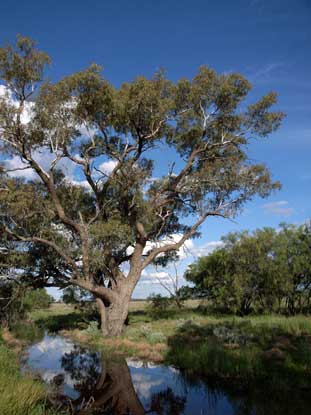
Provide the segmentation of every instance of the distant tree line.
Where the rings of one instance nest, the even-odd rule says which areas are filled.
[[[208,299],[212,307],[221,311],[242,315],[246,315],[252,312],[261,313],[284,313],[288,314],[311,313],[311,223],[299,226],[281,224],[279,229],[264,228],[251,233],[247,231],[231,233],[222,238],[223,245],[207,256],[201,257],[189,267],[185,274],[186,280],[194,284],[193,290],[185,287],[182,290]]]

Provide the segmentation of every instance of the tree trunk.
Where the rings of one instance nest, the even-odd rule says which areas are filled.
[[[107,314],[105,305],[102,299],[98,298],[97,297],[96,301],[98,308],[100,316],[101,326],[101,331],[104,337],[108,335],[107,322]]]
[[[121,295],[116,301],[112,303],[108,306],[105,305],[102,299],[98,298],[96,300],[98,307],[100,316],[101,324],[101,331],[104,336],[120,336],[122,333],[124,328],[124,324],[127,318],[130,299],[130,295]]]
[[[178,308],[178,309],[182,309],[183,307],[183,301],[177,296],[175,296],[175,302]]]

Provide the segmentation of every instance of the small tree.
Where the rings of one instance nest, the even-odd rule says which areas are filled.
[[[29,290],[29,288],[25,296],[24,303],[25,307],[29,310],[34,309],[48,308],[53,302],[54,301],[53,297],[48,294],[44,288],[40,288],[42,289]]]
[[[276,311],[280,312],[285,310],[290,314],[306,311],[310,311],[311,287],[311,238],[310,225],[299,226],[281,225],[281,230],[277,231],[270,228],[265,228],[252,233],[246,232],[233,233],[223,238],[224,245],[209,255],[201,258],[189,267],[185,275],[186,279],[195,284],[195,288],[200,292],[204,292],[215,306],[234,313],[247,314],[251,311],[271,312]]]
[[[280,185],[271,180],[269,172],[262,164],[253,164],[246,154],[247,145],[253,137],[265,137],[279,127],[283,114],[269,110],[276,101],[276,93],[269,93],[253,105],[241,106],[252,86],[242,75],[235,73],[220,75],[206,66],[200,68],[193,80],[182,79],[175,83],[167,79],[162,71],[150,78],[140,77],[115,89],[102,75],[100,67],[93,65],[53,84],[44,79],[44,68],[51,60],[46,54],[38,50],[31,39],[19,37],[15,48],[11,46],[0,49],[0,79],[5,88],[0,100],[0,138],[2,159],[9,157],[10,162],[4,163],[0,180],[0,225],[1,237],[9,241],[13,252],[28,251],[30,260],[24,274],[38,285],[64,287],[71,285],[87,290],[95,297],[101,317],[103,335],[120,335],[127,316],[130,298],[143,270],[161,256],[166,256],[179,249],[187,239],[197,236],[200,225],[209,217],[233,217],[254,195],[267,196]],[[153,177],[154,166],[157,162],[152,153],[159,145],[171,147],[175,152],[175,162],[167,172],[163,171],[161,176]],[[29,181],[13,175],[20,170],[34,174]],[[74,170],[82,180],[76,181],[64,166]],[[22,166],[13,167],[15,160],[21,160]]]
[[[179,273],[178,272],[176,262],[173,262],[174,273],[168,272],[166,275],[166,279],[162,279],[158,277],[157,278],[157,279],[159,283],[165,290],[170,296],[172,300],[176,305],[178,308],[182,308],[183,303],[183,299],[181,295],[180,286],[180,281],[181,277]]]
[[[163,296],[160,294],[158,294],[153,293],[148,296],[147,300],[149,304],[149,309],[151,313],[151,315],[155,318],[160,318],[164,316],[166,316],[165,315],[172,304],[172,302],[170,298]]]
[[[274,256],[275,260],[274,275],[278,282],[278,294],[287,310],[288,314],[293,314],[311,311],[311,221],[307,224],[300,226],[281,224],[281,230],[276,236],[274,246]]]
[[[0,326],[7,327],[25,316],[25,309],[24,305],[25,289],[11,281],[0,279]]]
[[[249,314],[253,310],[259,309],[272,311],[276,301],[276,297],[274,272],[273,251],[274,239],[276,232],[272,229],[266,229],[257,231],[252,234],[245,232],[240,232],[232,233],[222,238],[224,245],[207,256],[199,258],[197,262],[189,267],[185,275],[188,280],[194,283],[197,289],[205,291],[208,299],[210,299],[214,306],[228,312],[237,313],[241,315]]]

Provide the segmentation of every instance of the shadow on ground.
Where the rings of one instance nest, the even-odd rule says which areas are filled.
[[[76,312],[66,314],[52,315],[45,316],[41,318],[36,319],[36,325],[45,329],[50,332],[56,332],[62,330],[85,329],[88,325],[92,318],[81,314]]]

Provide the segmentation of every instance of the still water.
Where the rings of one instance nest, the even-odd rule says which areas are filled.
[[[190,380],[185,378],[179,370],[169,366],[152,364],[130,359],[110,359],[100,352],[82,347],[60,336],[45,334],[43,340],[29,347],[22,370],[37,373],[49,386],[51,399],[58,407],[62,404],[70,408],[76,414],[93,414],[138,415],[142,414],[179,415],[302,415],[311,415],[311,397],[307,394],[300,395],[292,394],[277,395],[257,390],[245,394],[226,391],[208,386],[201,380]]]

